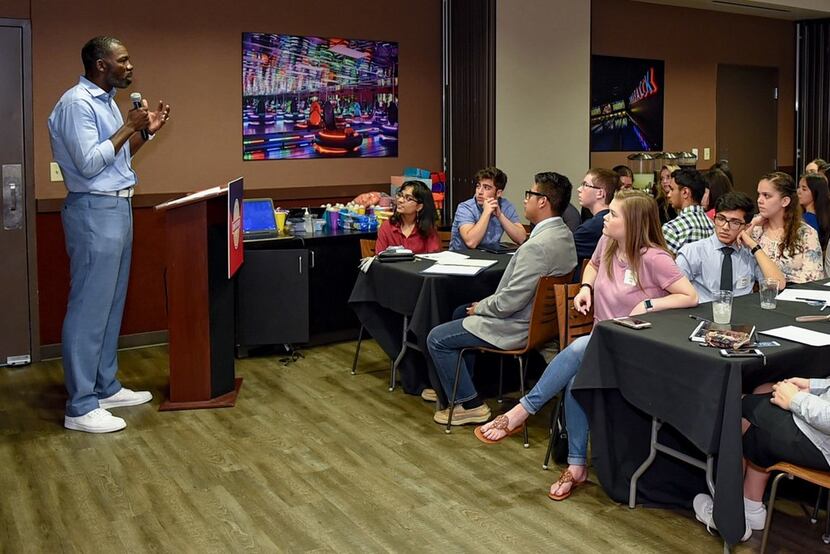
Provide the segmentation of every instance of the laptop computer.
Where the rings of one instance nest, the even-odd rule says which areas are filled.
[[[252,240],[278,237],[278,233],[273,203],[272,199],[268,198],[260,198],[256,199],[243,199],[243,240]]]

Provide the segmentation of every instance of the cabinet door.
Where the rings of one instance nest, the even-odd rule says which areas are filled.
[[[360,254],[359,240],[349,237],[334,241],[321,241],[313,245],[310,249],[312,267],[310,271],[310,311],[313,315],[310,325],[311,336],[329,336],[333,333],[353,331],[355,335],[361,324],[348,304],[348,300],[357,277]]]
[[[244,346],[305,343],[309,341],[309,260],[308,250],[302,249],[286,250],[246,250],[244,263],[239,271],[237,294],[237,345]]]

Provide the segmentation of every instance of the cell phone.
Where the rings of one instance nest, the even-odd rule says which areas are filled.
[[[721,349],[720,352],[721,356],[730,358],[745,357],[764,357],[764,355],[761,351],[756,348],[750,349],[740,349],[736,350],[728,349]]]
[[[623,317],[621,318],[614,318],[612,321],[617,324],[633,329],[639,330],[649,328],[653,325],[651,323],[646,321],[630,317]]]

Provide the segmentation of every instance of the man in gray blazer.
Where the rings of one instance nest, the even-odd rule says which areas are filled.
[[[458,354],[462,348],[479,346],[513,349],[523,347],[527,342],[530,316],[538,282],[541,276],[567,274],[577,266],[577,259],[573,236],[561,217],[570,200],[572,186],[567,177],[553,172],[544,172],[536,175],[531,190],[525,192],[524,207],[526,218],[535,225],[529,239],[520,246],[510,261],[494,294],[478,302],[456,309],[453,320],[433,328],[427,339],[427,344],[445,395],[449,397],[452,391]],[[484,423],[490,419],[491,411],[474,389],[468,366],[470,360],[464,359],[459,382],[452,424]],[[448,409],[436,411],[434,419],[437,423],[447,424]]]

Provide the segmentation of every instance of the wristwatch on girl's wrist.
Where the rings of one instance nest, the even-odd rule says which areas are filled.
[[[643,301],[646,312],[650,312],[654,309],[653,304],[651,299],[647,299]]]

